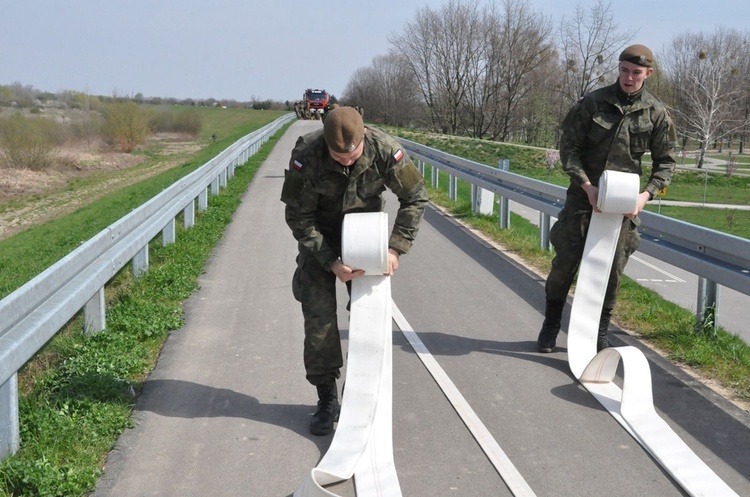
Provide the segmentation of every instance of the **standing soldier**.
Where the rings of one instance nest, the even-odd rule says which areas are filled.
[[[408,252],[416,236],[428,200],[423,178],[396,139],[379,130],[366,128],[359,114],[352,107],[340,107],[329,112],[322,129],[300,137],[292,153],[289,168],[286,172],[281,198],[286,205],[286,221],[298,243],[297,267],[292,282],[293,297],[301,303],[304,320],[304,362],[307,380],[316,387],[319,401],[310,426],[313,435],[330,434],[340,409],[336,383],[343,361],[337,318],[335,282],[337,278],[350,288],[350,281],[364,273],[344,265],[341,259],[341,228],[344,215],[351,212],[377,212],[383,209],[382,193],[387,187],[398,196],[400,205],[389,241],[389,276],[399,267],[399,256]]]
[[[556,253],[545,287],[546,298],[545,317],[537,342],[538,351],[548,353],[554,350],[566,299],[581,260],[592,209],[596,208],[599,179],[605,169],[642,174],[641,158],[648,149],[651,153],[652,165],[649,179],[638,199],[635,212],[625,213],[601,313],[598,332],[597,350],[609,347],[608,328],[617,297],[621,276],[628,258],[639,247],[640,239],[637,228],[641,221],[637,216],[649,200],[670,183],[675,164],[676,131],[667,111],[662,103],[646,91],[643,83],[654,73],[652,52],[644,45],[631,45],[619,55],[618,79],[614,84],[592,92],[579,100],[570,110],[563,123],[560,150],[563,169],[571,177],[565,203],[549,236]]]

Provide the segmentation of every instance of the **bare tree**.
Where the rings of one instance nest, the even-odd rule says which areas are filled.
[[[518,111],[520,106],[540,80],[532,75],[555,54],[551,41],[551,26],[544,16],[532,12],[526,0],[504,0],[501,5],[492,2],[482,12],[478,30],[474,30],[474,37],[471,41],[471,49],[466,55],[468,66],[465,97],[462,114],[465,118],[465,134],[480,138],[490,133],[492,139],[506,139],[523,119]]]
[[[736,31],[719,28],[714,34],[688,33],[675,37],[663,56],[663,65],[668,73],[674,89],[675,109],[687,134],[699,141],[698,168],[703,167],[706,151],[713,143],[730,136],[747,125],[741,112],[747,93],[748,80],[742,69],[747,55],[748,37]]]
[[[493,138],[505,141],[509,139],[511,132],[520,128],[522,120],[521,106],[544,79],[531,77],[549,62],[556,53],[551,40],[552,29],[548,20],[542,15],[534,13],[526,0],[505,0],[503,6],[502,22],[500,26],[500,34],[495,40],[500,46],[498,52],[503,55],[498,59],[496,72],[500,87],[498,92],[500,108]]]
[[[476,29],[472,31],[473,38],[469,41],[471,48],[465,55],[467,71],[465,81],[465,89],[462,107],[462,131],[469,136],[481,138],[493,128],[497,117],[498,102],[497,63],[501,56],[498,52],[500,44],[493,41],[498,37],[499,14],[496,12],[495,3],[483,10]]]
[[[342,97],[342,101],[349,105],[355,105],[367,110],[367,117],[369,121],[379,123],[395,125],[405,125],[411,123],[415,118],[418,112],[418,105],[411,71],[400,55],[395,53],[386,55],[376,56],[369,67],[357,69],[348,82]]]
[[[449,0],[438,12],[426,7],[418,11],[415,21],[407,24],[403,34],[392,36],[389,40],[395,52],[403,56],[408,63],[422,98],[428,110],[430,123],[433,128],[445,133],[455,134],[459,129],[461,108],[466,92],[466,82],[470,69],[470,61],[467,55],[472,49],[471,40],[475,39],[479,24],[479,11],[476,0],[466,3],[461,3],[456,0]]]
[[[743,153],[748,139],[750,136],[750,58],[746,56],[740,58],[740,64],[736,79],[740,86],[740,95],[738,105],[736,105],[736,117],[739,123],[736,136],[739,140],[739,147],[738,152]],[[742,34],[742,39],[741,44],[746,55],[750,49],[750,32],[746,32]]]
[[[368,120],[376,122],[382,118],[382,112],[380,108],[382,103],[381,88],[379,84],[379,79],[373,66],[358,68],[350,78],[342,94],[342,102],[353,106],[355,105],[363,107],[368,110]]]
[[[607,83],[608,77],[616,77],[617,55],[633,37],[633,35],[618,32],[610,4],[599,0],[587,11],[578,3],[574,19],[563,18],[560,29],[561,48],[565,69],[563,75],[564,79],[561,91],[567,102],[567,107],[592,90]]]

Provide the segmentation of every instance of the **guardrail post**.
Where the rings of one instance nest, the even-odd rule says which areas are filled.
[[[539,230],[540,248],[543,250],[550,250],[551,248],[549,237],[550,230],[551,226],[551,215],[539,211]]]
[[[203,190],[202,190],[198,198],[198,210],[201,212],[206,210],[208,206],[208,190],[207,188]]]
[[[433,189],[437,189],[438,187],[438,183],[439,171],[433,164],[431,167],[431,185]]]
[[[133,258],[132,262],[133,266],[133,274],[136,279],[148,271],[149,259],[149,249],[147,243]]]
[[[499,204],[499,210],[498,214],[499,220],[499,229],[508,229],[510,226],[510,216],[509,199],[505,197],[500,196],[498,204]]]
[[[220,190],[219,177],[217,177],[212,180],[211,185],[211,194],[214,195],[218,195]]]
[[[18,408],[18,389],[17,374],[13,374],[0,388],[0,460],[11,454],[17,452],[20,446],[20,434]]]
[[[193,227],[195,223],[195,200],[193,199],[183,210],[183,226],[187,229]]]
[[[458,180],[456,176],[450,175],[449,176],[449,198],[455,202],[457,201],[457,182]]]
[[[704,325],[712,325],[714,331],[718,330],[719,310],[719,304],[720,286],[715,282],[699,275],[698,282],[698,293],[696,314],[697,326],[704,329]],[[713,320],[713,323],[707,322],[709,320]]]
[[[97,293],[84,305],[84,332],[89,335],[102,331],[106,328],[105,291],[104,286],[97,291]]]
[[[510,226],[510,214],[509,201],[507,197],[499,196],[499,210],[498,214],[499,218],[499,229],[508,229]],[[499,159],[498,164],[498,168],[503,171],[509,171],[510,163],[509,159]]]
[[[176,238],[176,233],[175,220],[173,217],[169,222],[162,230],[162,245],[165,246],[175,242]]]
[[[226,188],[227,184],[227,176],[228,178],[227,167],[220,172],[219,179],[219,183],[220,187],[225,188]]]

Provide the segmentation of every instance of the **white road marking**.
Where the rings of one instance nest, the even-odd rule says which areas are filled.
[[[644,260],[636,256],[631,256],[630,259],[634,260],[668,277],[676,282],[685,283],[686,281]],[[653,281],[661,281],[659,280],[650,280]]]
[[[535,493],[515,467],[452,381],[434,358],[400,311],[393,301],[392,306],[393,319],[416,353],[463,421],[490,461],[515,497],[535,497]]]

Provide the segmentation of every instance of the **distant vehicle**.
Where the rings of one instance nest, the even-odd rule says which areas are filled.
[[[309,88],[304,91],[303,99],[306,109],[308,109],[313,118],[319,118],[324,112],[329,103],[329,95],[325,90],[317,89],[309,89]]]

